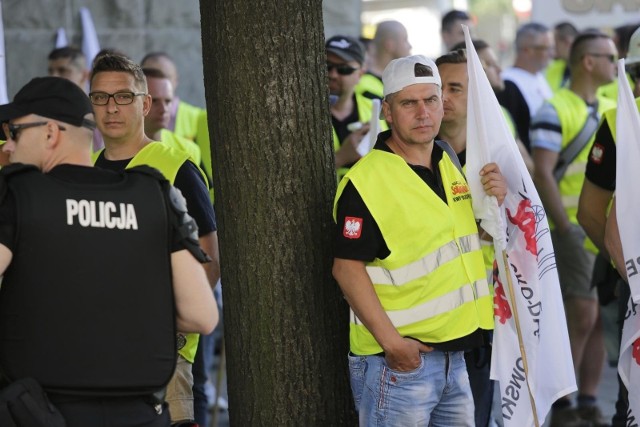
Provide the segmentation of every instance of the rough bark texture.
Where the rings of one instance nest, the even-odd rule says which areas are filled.
[[[332,153],[325,63],[321,0],[214,0],[200,0],[205,86],[211,134],[222,271],[231,424],[238,426],[328,426],[355,425],[348,382],[347,353],[348,315],[347,306],[331,276],[332,202],[336,184]]]

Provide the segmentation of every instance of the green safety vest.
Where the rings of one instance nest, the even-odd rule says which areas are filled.
[[[371,119],[373,104],[372,100],[357,93],[355,94],[359,121],[363,123],[368,123]],[[341,143],[334,128],[332,127],[333,146],[335,151],[340,150]],[[338,182],[342,179],[349,169],[349,167],[341,167],[337,169]],[[379,120],[379,128],[380,132],[388,130],[388,126],[385,120]]]
[[[179,150],[184,152],[189,155],[193,162],[197,165],[201,165],[201,152],[199,146],[193,141],[183,137],[167,129],[162,129],[160,132],[160,142],[164,143]]]
[[[564,74],[567,67],[566,61],[563,59],[553,59],[549,64],[546,69],[544,74],[549,85],[551,89],[554,93],[558,91],[563,85]]]
[[[586,102],[572,91],[566,88],[562,88],[548,101],[556,109],[562,131],[562,150],[568,145],[582,129],[588,117],[588,112]],[[585,170],[595,133],[589,139],[589,141],[569,166],[558,184],[564,207],[570,222],[578,225],[577,213],[579,198],[585,177]],[[598,97],[598,113],[601,115],[616,104],[606,98]],[[585,247],[596,254],[598,252],[595,246],[588,237],[585,241]],[[554,227],[551,220],[549,226]]]
[[[493,302],[486,277],[475,218],[473,214],[468,186],[462,174],[445,153],[438,165],[449,205],[442,201],[400,156],[380,150],[373,150],[356,164],[339,184],[334,205],[334,221],[336,217],[337,203],[347,183],[352,182],[378,225],[390,252],[387,258],[366,263],[366,269],[382,306],[399,333],[427,343],[440,343],[467,336],[479,328],[493,330]],[[373,336],[352,312],[350,324],[350,344],[352,353],[360,355],[376,354],[383,351]]]
[[[609,126],[614,142],[615,142],[617,137],[616,133],[617,131],[617,107],[605,111],[603,115]],[[636,103],[639,111],[640,111],[640,97],[636,99]]]
[[[381,79],[369,73],[363,74],[358,83],[355,87],[355,93],[362,95],[369,99],[376,98],[383,99],[383,93],[384,87]]]
[[[164,143],[155,141],[148,144],[139,151],[128,164],[126,168],[129,169],[136,166],[145,165],[153,167],[159,170],[172,185],[181,166],[187,161],[192,161],[189,155],[185,152],[171,147]],[[199,334],[194,333],[186,334],[186,345],[177,352],[191,363],[193,363],[197,348],[199,338]],[[94,153],[94,163],[100,153],[100,152]],[[206,183],[207,181],[203,171],[198,167]]]

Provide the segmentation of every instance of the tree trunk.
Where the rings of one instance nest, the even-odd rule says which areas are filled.
[[[205,84],[212,152],[220,243],[231,424],[239,426],[331,426],[354,425],[346,356],[348,349],[348,309],[331,274],[333,228],[331,214],[336,182],[331,144],[321,4],[321,0],[200,0]]]

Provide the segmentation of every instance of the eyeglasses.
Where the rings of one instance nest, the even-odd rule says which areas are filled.
[[[22,123],[18,124],[4,123],[3,122],[2,127],[6,137],[7,135],[12,141],[17,141],[18,137],[18,134],[21,130],[36,127],[47,125],[50,122],[44,121],[40,122]],[[67,129],[58,124],[58,128],[63,131]]]
[[[586,53],[585,56],[602,57],[606,58],[611,63],[615,63],[617,59],[617,56],[613,54],[595,53]]]
[[[148,94],[141,92],[132,92],[125,91],[121,92],[118,92],[111,94],[104,92],[93,92],[89,93],[89,97],[93,105],[107,105],[110,98],[113,98],[115,103],[118,105],[128,105],[134,102],[134,96],[143,96]]]
[[[329,73],[333,70],[331,69],[336,69],[337,73],[341,75],[350,75],[354,72],[360,68],[355,68],[345,64],[336,64],[327,62],[327,69]]]

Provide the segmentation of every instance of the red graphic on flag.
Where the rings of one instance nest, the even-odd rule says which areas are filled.
[[[500,323],[505,324],[507,320],[512,317],[512,313],[505,293],[504,288],[499,278],[499,273],[496,260],[494,260],[493,272],[494,294],[494,312],[495,316],[497,316]]]
[[[640,365],[640,338],[639,338],[634,341],[633,345],[632,356],[635,360],[638,365]]]
[[[537,242],[535,234],[536,230],[536,216],[529,199],[523,199],[518,205],[517,213],[513,216],[508,208],[506,210],[509,221],[517,226],[524,234],[526,242],[526,250],[536,256],[537,256]]]
[[[345,217],[343,232],[344,237],[351,239],[358,239],[361,235],[362,226],[363,220],[362,218],[352,217]]]

